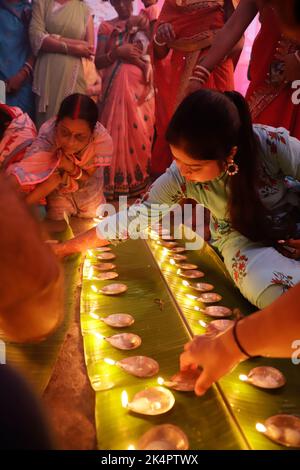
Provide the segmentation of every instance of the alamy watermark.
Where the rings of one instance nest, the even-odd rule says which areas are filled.
[[[295,340],[292,344],[291,346],[293,350],[295,350],[292,354],[291,358],[294,365],[299,365],[300,363],[300,340]]]
[[[291,87],[295,90],[292,94],[292,103],[295,105],[299,105],[300,103],[300,80],[295,80],[294,82],[293,80]]]
[[[6,364],[6,346],[4,341],[2,340],[0,340],[0,365]]]
[[[127,196],[120,196],[117,204],[104,204],[100,205],[97,211],[97,215],[101,220],[98,226],[99,233],[103,237],[111,240],[142,239],[155,238],[155,236],[161,236],[162,240],[172,233],[174,239],[184,241],[186,249],[191,250],[197,250],[202,248],[204,241],[204,207],[198,203],[194,205],[190,203],[181,205],[176,203],[170,207],[168,204],[152,204],[142,201],[138,201],[129,207]],[[189,229],[185,231],[185,227]]]

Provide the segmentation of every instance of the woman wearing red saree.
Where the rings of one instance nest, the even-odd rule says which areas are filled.
[[[253,122],[278,127],[282,126],[289,130],[291,135],[300,139],[300,120],[299,105],[295,103],[292,97],[294,93],[293,82],[300,79],[300,46],[283,35],[279,15],[273,7],[263,0],[241,0],[237,9],[223,29],[219,33],[210,51],[200,62],[199,66],[195,67],[192,77],[190,91],[194,91],[202,84],[206,86],[207,75],[219,64],[259,11],[260,15],[261,29],[257,36],[253,45],[251,61],[249,71],[251,80],[246,97],[249,104]]]
[[[154,39],[154,76],[156,92],[156,139],[152,156],[152,174],[162,174],[172,161],[171,154],[164,137],[165,131],[169,121],[177,106],[184,98],[191,74],[199,58],[206,54],[213,41],[216,32],[223,27],[227,17],[233,12],[232,0],[215,0],[211,1],[199,0],[166,0],[164,4],[156,25],[156,31]],[[233,90],[234,86],[233,75],[234,69],[232,60],[228,57],[213,71],[205,87],[222,91]]]

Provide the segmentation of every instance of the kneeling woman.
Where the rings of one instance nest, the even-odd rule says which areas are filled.
[[[49,120],[42,126],[37,137],[26,153],[24,158],[21,162],[9,166],[8,173],[16,177],[17,181],[23,190],[27,192],[26,199],[28,204],[44,203],[47,196],[47,211],[49,219],[61,220],[65,214],[88,218],[95,216],[97,208],[104,201],[102,167],[110,165],[112,153],[112,140],[106,130],[98,121],[98,110],[96,104],[89,97],[79,94],[73,94],[64,99],[60,107],[57,117]]]
[[[148,225],[148,210],[154,215],[157,204],[164,204],[169,208],[181,198],[191,198],[208,208],[211,212],[211,222],[212,244],[221,254],[233,280],[243,295],[255,305],[261,308],[269,304],[287,289],[300,282],[300,235],[299,231],[300,213],[300,195],[286,185],[285,175],[300,179],[300,142],[282,128],[277,129],[260,125],[252,125],[248,107],[243,97],[235,92],[222,93],[203,89],[187,97],[178,108],[170,122],[166,136],[175,159],[168,170],[152,186],[143,204],[137,207],[140,224],[143,213],[144,227]],[[109,230],[114,224],[108,225],[109,218],[102,221],[97,228],[82,234],[78,238],[57,247],[57,253],[64,255],[103,243],[96,237],[108,239],[114,235]],[[122,224],[133,218],[129,214],[128,219],[119,216],[119,231],[124,231]],[[285,239],[284,246],[279,242]]]

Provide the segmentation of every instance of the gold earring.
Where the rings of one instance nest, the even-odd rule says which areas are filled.
[[[237,174],[239,171],[239,166],[235,163],[233,159],[227,163],[226,173],[230,176],[233,176]]]

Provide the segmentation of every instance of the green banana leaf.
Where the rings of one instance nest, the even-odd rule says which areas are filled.
[[[102,358],[108,358],[116,361],[128,356],[141,355],[149,356],[158,361],[160,368],[158,375],[166,379],[178,371],[178,359],[184,344],[190,339],[191,334],[167,285],[145,241],[141,240],[131,240],[112,249],[116,256],[117,271],[120,277],[115,281],[88,280],[89,266],[85,262],[81,300],[81,324],[88,375],[92,384],[97,390],[101,381],[104,387],[113,387],[107,390],[96,391],[96,421],[98,445],[99,449],[126,449],[132,444],[136,449],[139,438],[154,425],[169,423],[179,426],[187,435],[191,449],[249,449],[248,444],[233,415],[218,388],[214,387],[202,398],[196,397],[193,392],[185,393],[173,391],[176,401],[174,406],[168,413],[157,416],[148,416],[136,414],[121,406],[121,392],[126,389],[130,401],[135,393],[151,386],[157,385],[157,377],[141,379],[131,376],[114,365],[106,364]],[[122,331],[137,333],[142,339],[142,344],[138,349],[130,351],[121,351],[114,348],[107,342],[96,337],[95,333],[108,336]],[[105,317],[112,313],[128,313],[134,315],[135,323],[127,329],[114,329],[92,316]],[[112,282],[127,283],[128,291],[122,295],[110,297],[94,291]],[[88,260],[88,264],[97,265],[97,259],[91,255]]]
[[[258,358],[244,362],[237,367],[232,372],[221,379],[218,385],[226,403],[242,431],[251,449],[284,449],[284,447],[273,443],[255,429],[256,423],[263,423],[267,418],[276,414],[289,414],[300,415],[300,368],[292,364],[291,360],[283,359],[276,359]],[[218,292],[223,298],[220,304],[233,308],[237,308],[245,315],[257,310],[244,299],[234,285],[225,266],[219,257],[211,247],[205,243],[202,249],[188,252],[188,262],[195,263],[205,274],[203,281],[215,285],[214,291]],[[194,334],[202,334],[205,330],[199,325],[199,320],[210,322],[208,317],[199,312],[194,310],[194,302],[186,302],[186,294],[195,294],[191,289],[183,287],[175,274],[177,269],[170,265],[168,256],[162,264],[161,268],[171,292],[189,324]],[[270,391],[259,389],[239,380],[239,374],[248,374],[251,369],[257,366],[268,366],[277,367],[286,377],[287,383],[283,388],[275,391]],[[163,248],[152,241],[150,245],[156,260],[160,260],[163,255]],[[189,240],[196,235],[185,227],[185,233]]]
[[[18,344],[13,342],[9,342],[2,337],[5,342],[6,350],[6,360],[11,366],[20,371],[26,378],[40,396],[45,389],[50,379],[54,365],[73,316],[75,308],[75,293],[79,280],[79,268],[81,261],[81,256],[73,256],[66,259],[63,264],[64,270],[64,287],[65,291],[64,298],[64,311],[65,313],[63,322],[55,332],[43,342],[28,344]],[[69,225],[64,232],[55,234],[55,238],[62,241],[73,237],[73,233]],[[43,315],[43,310],[40,314]]]

